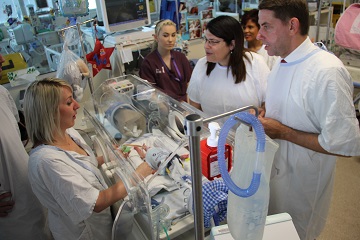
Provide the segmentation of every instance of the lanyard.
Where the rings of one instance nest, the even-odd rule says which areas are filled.
[[[319,48],[313,50],[305,56],[295,61],[291,62],[287,63],[289,62],[283,62],[283,60],[282,60],[280,65],[283,66],[292,66],[302,62],[310,57],[315,54],[319,52],[324,51],[323,49]]]
[[[50,145],[47,145],[43,144],[33,150],[32,151],[31,153],[35,152],[41,149],[42,148],[49,148],[60,151],[64,152],[71,160],[92,173],[93,173],[98,180],[101,185],[106,189],[108,188],[102,177],[98,175],[98,173],[93,169],[92,168],[81,161],[72,156],[71,154],[64,150],[58,147]]]
[[[182,77],[178,67],[176,63],[174,58],[173,57],[171,52],[171,61],[172,61],[176,71],[179,77],[178,79],[175,74],[171,73],[169,69],[163,60],[159,52],[158,51],[157,49],[156,52],[157,55],[161,61],[167,72],[169,76],[172,76],[176,81],[180,82],[182,79]]]

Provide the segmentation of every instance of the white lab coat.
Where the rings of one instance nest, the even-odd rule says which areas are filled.
[[[217,64],[209,76],[206,75],[207,61],[206,57],[199,59],[193,71],[187,91],[190,100],[200,104],[204,113],[210,116],[214,116],[220,114],[245,106],[252,105],[259,107],[265,99],[265,94],[267,83],[267,78],[270,71],[262,57],[257,54],[246,53],[251,61],[251,64],[245,59],[246,69],[246,80],[240,83],[236,84],[232,75],[231,70],[227,71],[227,66],[221,66]]]
[[[21,121],[20,120],[18,112],[18,110],[14,101],[11,95],[7,89],[1,85],[0,86],[0,101],[6,105],[13,114],[16,120],[15,125],[17,127],[17,122]],[[19,133],[20,135],[19,129],[18,131],[18,127],[17,130]]]
[[[274,65],[276,61],[279,57],[277,56],[269,56],[267,52],[267,50],[265,50],[265,45],[262,45],[260,49],[256,51],[259,54],[263,57],[266,63],[270,70],[271,70]],[[247,48],[248,48],[248,43],[246,40],[244,43],[244,47]]]
[[[0,217],[0,240],[33,240],[50,239],[49,230],[45,227],[46,223],[46,212],[32,192],[28,179],[28,156],[22,144],[17,126],[17,122],[10,106],[14,106],[13,100],[7,97],[8,95],[4,96],[2,91],[0,99],[7,98],[7,101],[0,101],[0,190],[10,191],[15,204],[12,210],[7,217]]]
[[[100,239],[111,239],[112,222],[110,207],[99,213],[93,212],[94,207],[100,191],[107,188],[106,184],[102,176],[100,171],[97,167],[98,163],[91,149],[77,131],[71,128],[67,130],[68,134],[73,138],[75,142],[85,150],[89,156],[85,156],[72,151],[65,151],[53,146],[46,145],[42,145],[31,151],[29,162],[29,177],[33,191],[40,201],[48,210],[49,227],[55,239],[61,239],[65,240],[72,239],[95,240]]]
[[[267,50],[265,50],[265,45],[261,45],[263,46],[256,52],[259,54],[264,57],[264,59],[268,66],[270,70],[272,69],[276,61],[279,57],[277,56],[269,56],[267,52]]]
[[[319,49],[308,39],[285,59],[289,63],[279,63],[275,65],[269,76],[266,100],[266,117],[273,118],[292,128],[302,131],[315,133],[319,134],[318,139],[321,146],[326,150],[332,153],[349,156],[360,156],[360,132],[352,100],[353,87],[350,75],[338,58],[327,52]],[[270,193],[269,214],[287,212],[292,216],[294,224],[301,239],[312,240],[318,236],[324,227],[329,208],[332,192],[336,157],[319,153],[283,140],[276,140],[281,145],[274,160],[270,185]]]

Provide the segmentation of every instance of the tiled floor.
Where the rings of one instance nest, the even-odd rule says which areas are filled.
[[[330,211],[325,228],[320,236],[315,240],[355,240],[360,239],[360,155],[359,157],[345,158],[339,158],[337,162],[333,196],[332,199]],[[189,235],[188,238],[181,238],[184,239],[192,239],[193,235]]]
[[[360,239],[360,155],[359,157],[345,158],[339,158],[337,162],[334,189],[330,211],[325,228],[320,236],[317,240],[351,240]]]

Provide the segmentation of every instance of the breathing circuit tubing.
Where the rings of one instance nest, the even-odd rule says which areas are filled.
[[[233,115],[226,121],[221,129],[219,136],[218,145],[218,163],[220,170],[221,175],[225,183],[232,192],[236,195],[245,198],[249,197],[255,194],[259,188],[261,175],[261,171],[264,164],[265,150],[265,134],[264,129],[257,117],[249,113],[245,112],[241,112]],[[256,151],[256,158],[255,167],[252,178],[251,182],[248,188],[244,189],[240,188],[233,182],[228,172],[225,160],[225,145],[227,136],[229,131],[239,120],[244,123],[252,126],[255,131],[256,136],[257,140]]]

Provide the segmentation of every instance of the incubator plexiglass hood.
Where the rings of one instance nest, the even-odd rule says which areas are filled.
[[[84,114],[92,124],[96,134],[92,137],[94,149],[98,156],[104,156],[105,162],[102,167],[102,171],[109,187],[120,179],[124,182],[129,197],[119,202],[113,208],[114,221],[113,232],[113,239],[160,239],[169,234],[170,227],[174,228],[174,224],[190,214],[187,210],[187,199],[189,192],[189,183],[191,179],[190,161],[188,157],[188,140],[184,132],[184,119],[187,115],[195,113],[207,118],[202,112],[185,103],[174,100],[145,81],[133,75],[128,75],[105,80],[93,93],[91,100],[84,103]],[[144,161],[146,161],[157,169],[156,173],[142,180],[136,174],[134,169]],[[209,135],[208,129],[204,134],[204,138]]]

